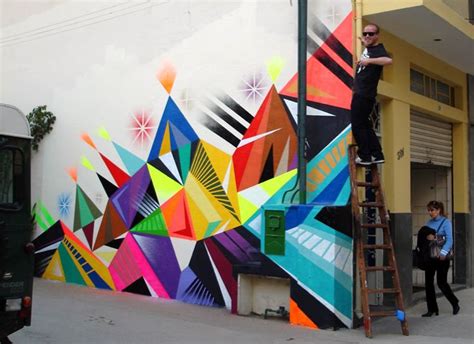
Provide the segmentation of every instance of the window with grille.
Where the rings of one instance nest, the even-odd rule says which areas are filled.
[[[455,87],[452,86],[442,81],[431,76],[429,76],[417,70],[412,68],[410,71],[410,90],[414,92],[454,107],[455,105]]]

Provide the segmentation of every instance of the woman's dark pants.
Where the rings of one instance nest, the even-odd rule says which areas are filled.
[[[438,260],[434,260],[429,264],[425,270],[425,285],[426,299],[429,312],[437,312],[439,311],[436,299],[436,296],[434,284],[434,277],[436,272],[437,284],[438,286],[453,307],[458,304],[459,301],[452,291],[447,281],[447,276],[450,265],[450,261],[448,260],[442,261]]]

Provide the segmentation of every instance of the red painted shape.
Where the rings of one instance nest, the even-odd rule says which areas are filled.
[[[289,113],[274,85],[273,85],[267,95],[250,126],[242,139],[251,138],[263,134],[270,133],[248,144],[238,147],[234,153],[233,157],[234,169],[236,178],[237,190],[242,190],[258,184],[263,181],[260,177],[264,174],[270,177],[276,176],[276,170],[288,141],[290,141],[289,148],[289,159],[281,173],[287,172],[297,151],[297,137]],[[268,157],[272,150],[274,164],[273,171],[262,171],[265,167],[265,163]]]
[[[344,46],[347,50],[353,54],[353,31],[352,26],[353,12],[350,12],[340,25],[334,30],[333,34]]]
[[[83,232],[86,238],[90,248],[92,249],[93,238],[94,228],[94,222],[91,222],[91,223],[87,225],[83,228]]]
[[[66,238],[70,241],[74,243],[74,245],[76,245],[80,247],[90,254],[95,258],[95,256],[93,255],[91,250],[83,244],[67,226],[68,225],[64,224],[61,220],[61,225]]]
[[[120,187],[127,182],[130,178],[130,176],[121,169],[110,160],[101,153],[99,153],[99,154],[104,162],[115,181],[118,186],[119,187]]]
[[[349,66],[325,43],[310,57],[307,63],[307,100],[311,101],[349,109],[352,96],[352,90],[335,75],[315,58],[324,51],[329,54],[339,66],[352,76],[353,72],[352,66]],[[331,36],[335,36],[349,52],[353,53],[352,44],[352,13],[350,13],[338,27]],[[298,75],[296,73],[280,92],[281,94],[297,98],[297,91]]]
[[[208,250],[211,258],[217,269],[229,294],[232,301],[232,312],[237,311],[236,307],[237,305],[237,282],[233,275],[233,267],[231,263],[225,255],[219,249],[215,243],[213,238],[208,238],[210,239],[206,239],[204,243]]]

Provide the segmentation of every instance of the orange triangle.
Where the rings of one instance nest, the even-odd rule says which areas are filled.
[[[290,300],[290,323],[294,325],[304,326],[307,327],[315,329],[319,329],[319,327],[310,319],[308,317],[299,307],[296,303],[296,302],[291,299]]]
[[[189,208],[187,203],[186,196],[184,189],[183,189],[178,192],[166,202],[160,206],[167,226],[170,237],[176,237],[188,239],[195,239],[194,231],[191,222],[189,218]]]

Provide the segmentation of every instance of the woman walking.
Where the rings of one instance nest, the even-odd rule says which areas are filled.
[[[437,285],[451,304],[453,308],[453,314],[455,315],[460,311],[459,301],[452,291],[447,281],[447,276],[450,264],[450,262],[447,256],[453,245],[452,224],[450,220],[445,215],[443,203],[438,201],[430,201],[427,205],[427,209],[429,213],[430,219],[425,225],[436,231],[436,236],[445,238],[445,242],[441,249],[439,257],[431,260],[425,270],[425,289],[428,312],[422,315],[422,317],[429,317],[440,314],[436,298],[434,283],[434,279],[435,273],[437,278]],[[427,238],[429,240],[435,239],[434,234],[429,234]]]

